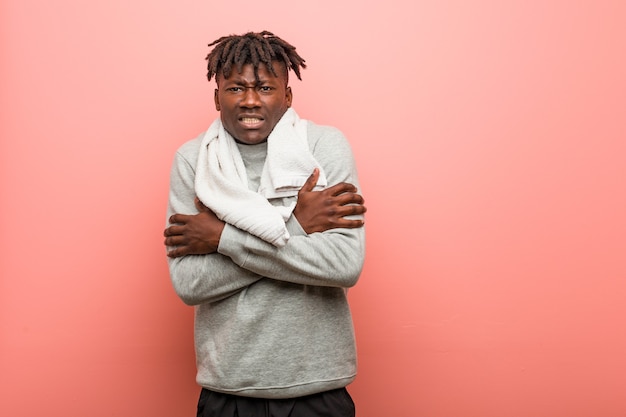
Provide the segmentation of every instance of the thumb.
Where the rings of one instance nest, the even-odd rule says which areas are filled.
[[[318,168],[315,168],[300,190],[300,192],[312,192],[319,178],[320,173]]]
[[[196,208],[198,211],[199,212],[204,212],[209,211],[208,207],[207,207],[202,203],[198,197],[195,197],[194,201]]]

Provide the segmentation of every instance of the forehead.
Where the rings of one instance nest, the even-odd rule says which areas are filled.
[[[238,72],[236,66],[234,66],[230,74],[226,77],[219,71],[215,79],[218,85],[220,81],[225,80],[236,82],[242,81],[246,82],[263,81],[275,80],[280,81],[287,81],[287,69],[285,64],[280,61],[272,61],[272,66],[277,75],[276,77],[262,62],[258,67],[257,74],[255,75],[253,64],[243,64],[241,72]]]

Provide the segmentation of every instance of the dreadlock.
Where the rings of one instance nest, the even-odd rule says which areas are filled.
[[[295,47],[268,31],[263,31],[259,33],[250,32],[243,35],[233,35],[221,37],[208,45],[210,47],[215,46],[206,58],[208,71],[207,76],[209,81],[221,73],[226,79],[230,76],[234,65],[238,73],[242,73],[244,64],[252,64],[254,68],[254,75],[258,78],[258,68],[262,63],[274,76],[278,76],[272,65],[272,61],[278,61],[284,63],[287,70],[292,69],[301,81],[300,68],[306,68],[305,61],[296,51]]]

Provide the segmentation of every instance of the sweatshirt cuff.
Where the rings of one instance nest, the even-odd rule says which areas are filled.
[[[307,234],[300,224],[297,219],[294,215],[291,215],[287,221],[286,224],[287,231],[289,232],[290,236],[306,236]]]
[[[230,224],[226,223],[221,235],[219,245],[218,244],[217,252],[230,258],[238,265],[242,266],[247,258],[248,250],[246,247],[247,240],[250,236],[248,232],[242,230]],[[306,236],[307,234],[293,214],[286,222],[286,227],[291,237],[296,236]]]
[[[248,237],[248,233],[236,227],[226,223],[221,235],[219,244],[217,250],[217,252],[230,258],[238,265],[241,266],[245,260],[248,251],[245,248],[245,244]]]

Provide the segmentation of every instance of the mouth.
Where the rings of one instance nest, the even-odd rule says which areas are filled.
[[[257,127],[261,124],[263,123],[264,119],[259,117],[240,117],[239,120],[243,125],[249,128],[253,128]]]

